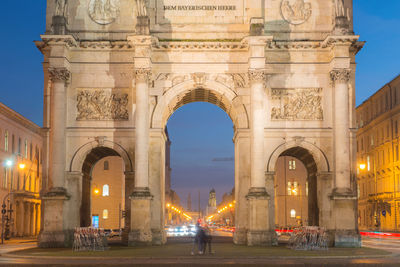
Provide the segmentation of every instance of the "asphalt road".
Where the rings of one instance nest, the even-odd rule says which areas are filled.
[[[165,258],[138,258],[134,259],[130,258],[106,258],[86,259],[82,258],[78,259],[66,258],[43,257],[37,258],[32,257],[22,258],[15,258],[5,254],[13,250],[34,247],[36,243],[20,243],[0,245],[0,254],[1,252],[0,263],[1,266],[94,266],[98,267],[103,266],[173,266],[179,267],[188,266],[192,267],[203,266],[211,267],[218,266],[294,266],[304,267],[306,266],[317,267],[362,267],[366,266],[377,267],[400,267],[400,239],[392,239],[384,238],[380,239],[364,238],[363,245],[368,247],[382,249],[392,252],[396,256],[377,258],[307,258],[278,258],[274,259],[258,258],[233,259],[225,258],[209,258],[205,256],[195,257],[184,257],[175,259]],[[222,237],[221,241],[226,238]]]

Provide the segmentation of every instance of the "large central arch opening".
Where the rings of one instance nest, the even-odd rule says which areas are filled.
[[[196,88],[185,91],[172,98],[166,106],[162,119],[165,123],[169,139],[167,143],[166,164],[170,164],[166,172],[166,187],[165,201],[166,205],[165,220],[167,235],[170,239],[175,239],[180,236],[192,235],[193,225],[199,220],[210,228],[212,235],[230,242],[235,222],[235,202],[234,145],[232,141],[235,129],[235,124],[239,119],[240,113],[227,96],[215,91],[203,88]],[[170,158],[167,156],[170,149]]]

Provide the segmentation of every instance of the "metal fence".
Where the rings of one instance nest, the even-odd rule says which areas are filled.
[[[313,226],[306,226],[304,227],[294,229],[293,233],[289,241],[289,247],[296,250],[328,250],[328,237],[325,228],[321,227]]]
[[[107,239],[104,232],[104,229],[95,228],[91,227],[76,227],[74,233],[74,238],[73,251],[104,251],[107,247]]]

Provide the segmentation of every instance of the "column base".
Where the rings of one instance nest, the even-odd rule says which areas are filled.
[[[128,239],[128,246],[134,247],[137,246],[151,246],[152,244],[152,233],[151,231],[137,230],[132,230],[129,232]]]
[[[73,246],[74,231],[72,230],[66,230],[62,231],[57,231],[49,232],[51,231],[44,232],[44,231],[39,234],[38,239],[38,247],[43,248],[69,248]]]
[[[38,239],[38,246],[45,248],[68,247],[72,247],[73,237],[73,230],[64,230],[64,226],[63,222],[64,218],[64,202],[70,198],[65,188],[53,188],[42,197],[44,208],[44,216],[43,229],[40,233]]]
[[[165,244],[167,240],[166,235],[164,230],[160,229],[153,229],[151,230],[152,234],[152,244],[155,245],[163,245]]]
[[[267,231],[248,231],[247,236],[247,245],[250,246],[276,246],[278,245],[276,233],[274,230],[269,230]]]
[[[335,237],[334,246],[336,247],[353,248],[357,248],[361,247],[361,236],[358,231],[352,230],[336,230],[335,233]]]
[[[269,206],[270,197],[264,187],[260,188],[251,188],[247,197],[249,204],[249,228],[247,232],[247,246],[270,246],[277,245],[277,239],[276,234],[270,221]]]
[[[233,240],[234,244],[239,245],[246,245],[247,243],[247,230],[245,229],[240,228],[236,228],[233,236]]]
[[[152,245],[153,241],[153,237],[151,227],[150,225],[151,221],[151,210],[150,212],[152,196],[150,193],[149,188],[135,188],[134,191],[130,197],[131,203],[131,226],[130,231],[128,237],[128,246],[139,246]]]

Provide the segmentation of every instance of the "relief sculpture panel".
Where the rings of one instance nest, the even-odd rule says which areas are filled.
[[[128,104],[129,100],[128,94],[123,92],[115,92],[111,89],[79,89],[77,95],[77,115],[76,120],[79,121],[89,120],[93,121],[108,120],[129,120]]]
[[[306,89],[272,89],[272,101],[271,120],[323,120],[322,95],[322,88],[310,88]]]

